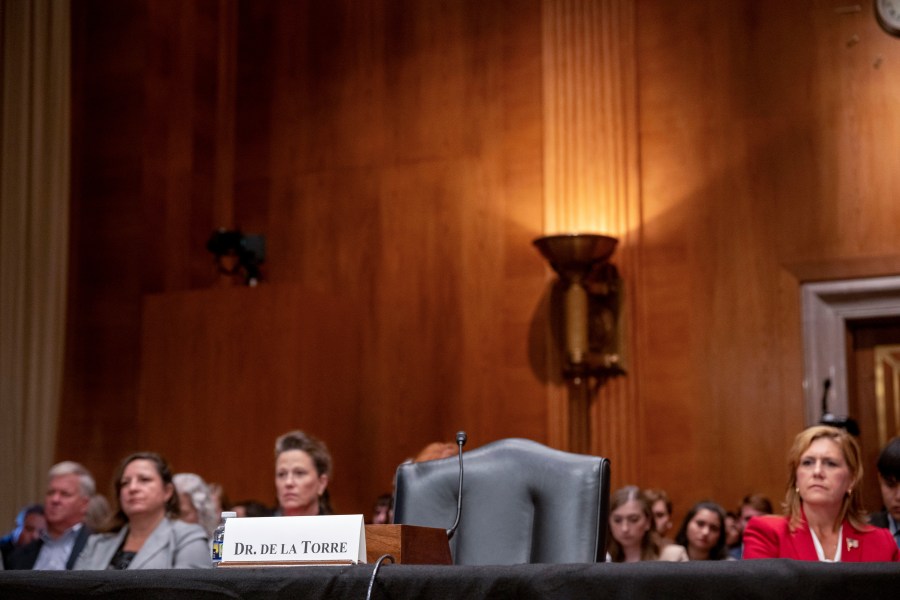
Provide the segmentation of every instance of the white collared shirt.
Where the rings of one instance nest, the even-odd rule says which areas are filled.
[[[841,562],[842,548],[842,533],[843,527],[841,527],[838,532],[837,548],[833,559],[829,559],[824,556],[824,550],[813,529],[809,529],[811,534],[819,562]]]
[[[34,570],[66,570],[66,565],[69,559],[82,524],[78,523],[69,529],[56,539],[51,538],[46,532],[43,532],[41,537],[42,543],[38,556],[33,567]]]

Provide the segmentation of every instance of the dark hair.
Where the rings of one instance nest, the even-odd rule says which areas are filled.
[[[713,512],[718,515],[720,522],[720,527],[719,538],[710,550],[709,556],[709,560],[722,560],[728,557],[726,549],[725,512],[723,508],[717,503],[710,501],[701,501],[694,505],[687,513],[675,538],[676,543],[685,547],[689,551],[690,548],[687,536],[687,530],[690,523],[700,510],[708,510]]]
[[[37,514],[41,516],[45,516],[43,505],[41,504],[31,504],[22,508],[15,518],[15,528],[9,533],[1,538],[4,543],[9,542],[16,542],[24,529],[25,524],[27,517],[33,514]]]
[[[889,441],[880,452],[876,466],[879,473],[885,481],[896,481],[900,480],[900,435]]]
[[[312,460],[318,476],[327,475],[330,483],[332,468],[332,458],[324,442],[300,430],[293,430],[278,437],[275,444],[275,459],[284,452],[292,450],[300,450],[308,454]],[[334,512],[330,502],[330,495],[327,486],[319,498],[319,515],[330,515]]]
[[[179,500],[173,482],[173,477],[171,469],[166,460],[156,452],[137,452],[126,457],[121,463],[117,470],[113,481],[114,495],[117,509],[104,526],[100,528],[100,532],[118,532],[128,523],[128,518],[121,508],[120,492],[123,486],[122,479],[125,470],[130,463],[136,460],[147,460],[154,464],[157,472],[161,478],[164,487],[171,486],[172,493],[165,505],[165,512],[167,517],[176,518],[180,515]]]
[[[246,517],[266,517],[273,516],[274,512],[273,510],[261,502],[254,500],[247,500],[238,502],[232,504],[230,508],[233,510],[237,507],[241,506],[244,508]]]
[[[45,513],[44,508],[42,504],[32,504],[25,507],[21,510],[19,515],[21,520],[23,524],[26,517],[32,514],[38,514],[43,516]],[[17,522],[20,520],[17,518]]]

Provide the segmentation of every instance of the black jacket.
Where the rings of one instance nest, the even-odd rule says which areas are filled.
[[[4,563],[7,570],[29,570],[33,568],[43,544],[43,539],[38,539],[23,547],[17,548],[8,557],[8,562]],[[66,564],[66,569],[71,570],[78,556],[84,547],[88,538],[92,532],[86,525],[82,525],[78,533],[71,553]]]
[[[882,528],[889,528],[889,524],[886,511],[875,513],[869,514],[869,523],[874,526]]]

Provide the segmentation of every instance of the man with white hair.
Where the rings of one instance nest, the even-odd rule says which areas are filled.
[[[47,526],[40,538],[23,547],[19,548],[9,555],[6,569],[23,569],[62,570],[71,569],[91,532],[83,523],[90,499],[95,492],[94,479],[86,468],[76,462],[65,461],[52,466],[48,473],[48,488],[45,496],[44,509]]]

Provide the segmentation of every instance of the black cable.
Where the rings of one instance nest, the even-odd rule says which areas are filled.
[[[371,600],[371,597],[373,588],[377,574],[381,566],[386,559],[389,559],[391,563],[395,563],[395,560],[393,556],[389,554],[385,554],[380,556],[376,562],[372,573],[369,581],[368,588],[366,596],[366,600]]]
[[[467,440],[467,434],[463,431],[459,431],[456,435],[456,440],[458,447],[459,473],[458,485],[457,510],[455,521],[451,528],[446,531],[448,537],[448,541],[452,539],[460,522],[463,485],[463,447]]]

